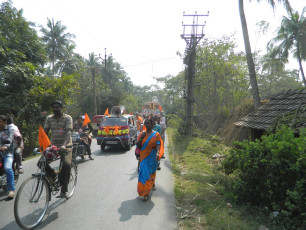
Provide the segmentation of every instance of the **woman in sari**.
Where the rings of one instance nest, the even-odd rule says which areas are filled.
[[[155,189],[155,181],[156,175],[157,163],[163,154],[162,141],[160,134],[157,132],[152,130],[155,124],[152,118],[145,120],[144,125],[146,127],[146,131],[140,134],[137,144],[139,147],[141,144],[139,173],[137,189],[139,196],[143,196],[143,200],[146,201],[148,200],[150,192]]]

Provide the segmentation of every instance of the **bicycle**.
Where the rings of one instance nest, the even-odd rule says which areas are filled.
[[[59,172],[61,171],[64,162],[65,154],[59,151],[57,147],[53,146],[46,148],[57,148],[57,152],[52,152],[50,160],[50,153],[48,156],[46,149],[38,162],[38,172],[34,174],[24,181],[20,187],[18,191],[15,199],[14,208],[14,213],[15,219],[17,223],[21,228],[26,229],[33,229],[39,225],[43,219],[45,215],[48,208],[49,202],[51,199],[51,194],[54,195],[59,192],[61,187],[59,182],[58,175],[54,179],[46,174],[45,167],[48,162],[53,162],[60,159]],[[68,200],[72,196],[75,190],[77,182],[77,165],[74,159],[72,159],[71,164],[71,169],[69,182],[68,187],[67,198]]]

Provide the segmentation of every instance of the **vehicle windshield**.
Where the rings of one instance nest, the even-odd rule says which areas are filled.
[[[104,127],[108,125],[111,126],[116,126],[114,125],[121,126],[126,126],[127,124],[127,118],[123,117],[104,117],[102,121],[101,126]]]

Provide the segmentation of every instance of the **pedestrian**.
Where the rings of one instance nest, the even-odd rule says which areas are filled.
[[[24,172],[22,164],[22,154],[24,147],[23,139],[19,129],[13,122],[13,117],[9,116],[8,118],[7,116],[7,125],[9,129],[13,132],[14,136],[14,145],[13,143],[14,151],[14,157],[16,161],[16,164],[18,171],[19,174],[23,174]]]
[[[13,199],[15,195],[14,190],[15,192],[14,174],[13,167],[12,169],[13,159],[13,145],[14,135],[12,131],[7,127],[7,117],[4,115],[0,115],[0,153],[1,153],[5,172],[7,177],[7,191],[9,192],[8,197],[9,199]],[[9,143],[1,143],[5,141]]]
[[[143,129],[143,120],[141,116],[140,116],[138,112],[136,112],[136,118],[137,132],[137,138],[140,134],[140,133]]]
[[[59,174],[59,179],[61,187],[61,191],[57,194],[56,198],[67,198],[66,192],[68,191],[68,186],[70,175],[72,156],[72,141],[71,134],[73,123],[71,116],[62,112],[63,106],[61,101],[57,100],[51,103],[51,108],[54,114],[47,116],[44,127],[45,132],[48,136],[48,134],[51,129],[51,144],[57,146],[62,151],[66,151],[65,159],[60,173]],[[46,172],[54,179],[58,172],[53,169],[48,163],[46,166]]]
[[[143,196],[143,200],[146,201],[148,200],[150,192],[156,190],[155,185],[156,171],[157,167],[157,163],[163,153],[163,149],[161,149],[161,138],[159,133],[153,130],[153,127],[155,124],[152,118],[146,119],[144,124],[147,129],[140,136],[136,144],[141,146],[139,172],[137,189],[139,196]]]
[[[165,117],[162,117],[160,121],[161,131],[161,137],[163,141],[163,145],[165,142],[165,131],[167,127],[166,126]],[[163,158],[165,158],[164,154],[162,157]]]
[[[155,126],[154,124],[153,130],[159,132],[157,133],[161,134],[161,126],[159,124],[159,117],[155,116],[152,116],[152,118],[154,122]],[[161,170],[160,163],[160,159],[158,162],[157,170]]]

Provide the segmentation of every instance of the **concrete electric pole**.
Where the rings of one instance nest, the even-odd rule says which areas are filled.
[[[183,16],[190,20],[191,18],[193,23],[188,23],[186,24],[182,23],[183,27],[183,33],[180,37],[185,40],[187,45],[185,51],[184,63],[186,67],[185,72],[185,78],[187,82],[187,102],[186,117],[187,133],[191,135],[191,130],[194,118],[194,101],[195,103],[194,96],[195,76],[196,54],[196,47],[199,42],[204,36],[204,27],[206,22],[203,20],[203,24],[199,24],[199,19],[209,15],[209,11],[206,15],[201,14],[197,14],[197,12],[194,14],[187,14],[186,15],[184,11]]]

